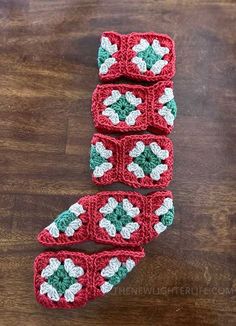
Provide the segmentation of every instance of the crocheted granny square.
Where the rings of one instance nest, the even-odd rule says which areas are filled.
[[[98,85],[93,93],[92,102],[92,110],[95,127],[102,132],[123,132],[140,131],[149,129],[155,133],[160,133],[167,134],[171,132],[173,128],[174,122],[177,112],[177,107],[174,98],[172,81],[164,81],[148,87],[136,85],[118,84],[110,84]]]
[[[92,180],[97,184],[101,185],[110,184],[114,182],[122,182],[135,188],[163,188],[167,186],[172,179],[173,169],[173,146],[171,140],[164,136],[144,135],[132,135],[123,137],[118,139],[100,134],[95,134],[92,139],[91,143],[90,162],[90,167],[92,171]]]
[[[95,195],[89,195],[81,198],[67,210],[59,214],[52,223],[39,233],[38,237],[38,241],[45,246],[78,244],[86,240],[91,240],[99,243],[133,247],[145,244],[165,230],[169,226],[173,223],[174,215],[173,197],[170,191],[155,192],[145,196],[135,192],[110,191],[100,192]]]
[[[175,73],[175,52],[174,41],[169,36],[152,32],[148,33],[132,33],[127,35],[123,35],[113,32],[104,32],[101,37],[101,43],[98,52],[98,58],[99,76],[101,80],[113,80],[122,76],[141,81],[155,81],[171,79]]]
[[[64,251],[54,252],[46,252],[41,254],[35,259],[34,266],[34,285],[36,298],[39,303],[48,308],[77,308],[85,305],[88,301],[96,298],[102,296],[112,290],[112,288],[121,282],[140,260],[144,255],[143,249],[135,250],[118,250],[106,251],[89,255],[85,253]]]

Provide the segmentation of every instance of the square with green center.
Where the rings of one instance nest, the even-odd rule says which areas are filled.
[[[63,295],[68,288],[75,283],[76,283],[76,279],[73,277],[69,276],[69,275],[66,270],[65,271],[64,265],[60,265],[57,270],[52,274],[54,275],[49,276],[47,282],[55,288],[60,296]]]
[[[122,227],[124,227],[129,223],[132,221],[132,217],[128,215],[126,211],[123,208],[123,207],[122,203],[119,203],[114,209],[112,213],[106,215],[105,218],[108,220],[115,226],[116,230],[116,231],[120,232],[122,229]]]
[[[121,96],[117,102],[116,102],[109,106],[118,114],[120,122],[121,121],[125,121],[126,117],[133,111],[136,110],[136,107],[128,102],[125,96],[126,95],[121,95]]]
[[[138,164],[142,169],[145,175],[150,175],[153,169],[160,164],[161,164],[161,159],[159,158],[154,154],[149,146],[146,146],[144,150],[139,156],[134,158],[134,163]]]
[[[137,57],[142,58],[145,62],[148,70],[150,70],[154,64],[158,61],[162,59],[162,56],[155,53],[155,52],[152,47],[152,46],[149,45],[148,48],[143,51],[139,51],[141,52],[137,53]]]

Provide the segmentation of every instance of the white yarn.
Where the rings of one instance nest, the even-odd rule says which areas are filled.
[[[70,211],[76,215],[77,217],[82,214],[86,212],[81,204],[77,203],[74,204],[69,207],[69,211]]]
[[[102,37],[101,40],[101,47],[107,51],[111,56],[118,51],[117,45],[111,43],[108,37]],[[117,62],[115,58],[111,57],[109,58],[107,58],[101,65],[99,69],[99,73],[102,74],[106,74],[111,66]]]
[[[104,63],[102,63],[99,69],[99,73],[102,74],[108,74],[106,73],[110,70],[108,69],[117,62],[115,58],[111,57],[113,58],[107,58]]]
[[[168,166],[165,164],[160,164],[154,168],[150,174],[150,177],[154,180],[158,181],[160,179],[160,175],[166,171],[168,170]]]
[[[154,229],[157,233],[158,234],[159,234],[165,231],[167,227],[160,222],[159,222],[154,225]]]
[[[129,257],[126,261],[125,265],[129,273],[135,266],[135,264],[134,260],[133,260],[130,258]]]
[[[108,200],[107,204],[99,209],[99,212],[105,215],[110,214],[113,212],[116,207],[117,207],[118,203],[114,197],[109,197]]]
[[[107,116],[114,125],[115,125],[119,124],[120,120],[119,121],[119,116],[115,111],[115,110],[109,107],[105,109],[102,113],[102,115]]]
[[[60,232],[58,228],[57,227],[56,223],[54,222],[52,222],[52,223],[45,228],[45,229],[49,231],[50,235],[55,238],[58,238],[60,234]]]
[[[158,102],[162,104],[166,104],[167,103],[173,99],[174,99],[173,89],[172,88],[168,88],[168,87],[164,89],[164,93],[158,100]]]
[[[140,212],[140,211],[138,207],[134,207],[132,203],[126,198],[122,200],[122,206],[124,210],[125,210],[127,214],[133,218],[137,216]]]
[[[98,142],[95,144],[95,148],[97,152],[98,153],[99,153],[101,157],[107,159],[111,157],[112,156],[112,152],[111,150],[107,150],[103,144],[102,142]]]
[[[166,197],[168,198],[165,198],[160,208],[158,208],[155,212],[156,215],[159,216],[166,214],[169,210],[173,208],[173,202],[172,198]]]
[[[81,219],[78,218],[76,219],[71,222],[70,223],[67,227],[65,231],[65,233],[68,237],[73,236],[75,231],[79,229],[82,225],[82,223]]]
[[[47,279],[49,277],[54,274],[54,273],[58,268],[61,264],[61,262],[56,258],[50,258],[49,260],[49,264],[42,270],[41,275],[42,277]]]
[[[100,289],[104,294],[110,292],[112,290],[113,286],[113,285],[108,282],[104,282],[100,287]]]
[[[108,171],[112,169],[113,165],[109,162],[105,162],[103,163],[99,166],[95,167],[94,171],[93,172],[94,177],[101,177]]]
[[[115,258],[111,258],[108,265],[104,268],[101,271],[101,276],[107,278],[109,278],[113,276],[119,269],[121,265],[121,263],[118,258],[114,257]]]
[[[60,296],[57,291],[53,286],[46,282],[43,282],[40,286],[40,294],[42,295],[47,294],[48,298],[52,300],[52,301],[56,301],[56,302],[60,300]]]
[[[117,44],[112,44],[108,37],[103,36],[101,39],[101,47],[105,50],[111,55],[112,55],[118,51]]]
[[[159,158],[163,160],[169,157],[169,151],[167,150],[162,150],[160,146],[155,142],[153,142],[150,144],[150,148],[153,153]]]
[[[111,237],[115,237],[116,235],[116,229],[114,225],[108,220],[105,218],[104,218],[100,220],[99,225],[100,227],[105,229],[109,235]]]
[[[66,271],[69,275],[70,277],[74,277],[77,278],[83,275],[84,273],[84,271],[82,267],[78,266],[76,266],[72,260],[73,259],[68,258],[64,260],[64,267]]]
[[[103,104],[106,106],[108,106],[113,104],[117,102],[120,98],[121,97],[121,93],[117,90],[112,90],[112,94],[103,101]]]
[[[122,227],[121,232],[120,231],[121,236],[125,239],[130,239],[131,234],[136,231],[140,227],[138,223],[136,222],[129,222],[131,223],[127,223],[126,226]]]
[[[168,125],[173,126],[175,117],[174,116],[169,108],[165,106],[163,106],[158,112],[162,117],[163,115],[163,117],[167,123]]]
[[[125,93],[125,97],[126,99],[130,104],[135,106],[135,107],[142,103],[142,99],[135,96],[132,92],[128,91]]]
[[[136,177],[139,178],[143,178],[145,175],[143,169],[137,164],[133,162],[129,163],[131,164],[128,164],[127,168],[129,172],[133,172]]]
[[[146,62],[141,58],[136,56],[132,58],[131,62],[137,65],[137,66],[141,73],[145,73],[147,70]]]
[[[128,116],[126,117],[125,121],[128,126],[132,126],[135,125],[137,117],[141,115],[141,114],[140,110],[137,110],[130,112]]]
[[[129,152],[129,156],[133,158],[138,157],[145,149],[145,145],[142,141],[138,141],[137,143],[136,141],[135,147]]]
[[[65,300],[68,302],[74,302],[74,298],[77,293],[82,289],[82,284],[81,284],[77,282],[77,283],[72,284],[68,289],[67,288],[64,294]]]
[[[169,53],[169,49],[167,47],[163,47],[161,46],[159,41],[156,39],[154,39],[152,45],[152,47],[156,54],[161,56],[163,57],[164,55]]]
[[[138,53],[145,50],[149,47],[149,42],[145,39],[142,38],[139,43],[134,46],[133,46],[132,50],[136,52],[137,53]]]
[[[158,60],[152,67],[150,70],[151,70],[155,75],[160,74],[160,73],[164,67],[168,64],[168,61],[164,60]]]

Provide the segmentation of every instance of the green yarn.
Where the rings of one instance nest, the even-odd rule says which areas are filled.
[[[99,69],[100,67],[105,61],[107,59],[112,56],[110,55],[111,54],[100,46],[98,52],[98,57],[97,62],[98,60],[98,65]]]
[[[177,107],[176,103],[174,99],[172,99],[172,100],[165,104],[167,108],[171,110],[171,112],[174,116],[175,118],[177,114]]]
[[[127,276],[128,272],[127,268],[124,266],[120,266],[117,272],[118,273],[116,273],[110,278],[109,278],[108,282],[114,286],[118,284]]]
[[[153,49],[152,46],[149,45],[147,49],[138,53],[137,52],[137,56],[143,59],[146,63],[147,68],[149,71],[152,67],[157,61],[162,59],[162,57],[161,55],[157,55]]]
[[[125,95],[122,95],[117,102],[113,103],[110,107],[118,114],[119,118],[120,121],[124,121],[129,114],[136,109],[136,107],[128,102],[126,99]]]
[[[93,171],[97,166],[99,166],[103,163],[107,162],[107,160],[105,158],[101,157],[101,155],[96,151],[96,147],[93,145],[91,145],[90,156],[90,167]]]
[[[166,214],[162,215],[161,216],[161,223],[166,226],[168,226],[172,225],[174,218],[174,206],[172,209],[168,210],[168,212]]]
[[[139,165],[142,169],[145,175],[150,175],[150,174],[155,167],[160,164],[161,164],[161,159],[159,158],[154,154],[149,146],[146,146],[144,150],[138,157],[134,158],[134,162]]]
[[[105,218],[108,220],[115,226],[116,230],[116,231],[120,232],[122,229],[122,227],[126,226],[126,224],[132,221],[132,217],[128,215],[126,211],[123,208],[123,207],[122,203],[119,203],[113,211],[112,213],[106,215]]]
[[[55,218],[55,222],[57,226],[57,227],[60,231],[65,232],[65,231],[67,227],[72,221],[76,219],[76,215],[72,212],[68,210],[65,211],[58,215],[56,219]]]
[[[69,275],[66,271],[63,265],[60,265],[57,270],[52,274],[54,275],[49,276],[47,282],[55,288],[60,296],[64,294],[67,289],[73,284],[76,283],[76,279],[73,277],[69,276]]]

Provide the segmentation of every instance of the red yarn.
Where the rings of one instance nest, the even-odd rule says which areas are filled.
[[[47,229],[41,231],[38,236],[38,241],[45,246],[64,245],[68,245],[77,244],[87,240],[91,240],[99,243],[133,247],[142,245],[149,242],[152,238],[159,236],[154,229],[154,225],[160,221],[159,217],[154,212],[162,205],[165,198],[173,198],[171,191],[167,191],[155,192],[145,196],[135,192],[113,191],[103,191],[105,192],[100,192],[95,195],[89,195],[81,198],[76,202],[82,205],[85,211],[86,212],[79,216],[82,222],[82,226],[77,230],[75,232],[73,236],[67,236],[64,232],[60,232],[59,238],[54,238]],[[126,198],[135,207],[139,208],[140,213],[132,220],[140,225],[139,229],[132,233],[129,239],[124,239],[119,232],[115,237],[111,237],[105,229],[99,226],[99,223],[103,217],[103,214],[98,211],[107,204],[109,197],[113,197],[119,203]]]
[[[113,80],[119,78],[123,76],[140,81],[146,81],[150,82],[153,81],[168,80],[172,78],[175,74],[175,63],[176,59],[175,52],[175,46],[174,42],[168,35],[162,34],[158,34],[153,32],[147,33],[136,33],[134,32],[127,35],[123,35],[112,31],[102,33],[102,36],[108,37],[112,44],[117,44],[119,50],[111,56],[116,59],[117,62],[111,66],[106,74],[99,74],[100,79],[104,81],[108,81]],[[137,45],[143,37],[145,39],[151,44],[155,38],[157,39],[162,47],[168,47],[170,52],[164,55],[163,59],[168,61],[168,63],[161,71],[157,76],[151,70],[144,72],[146,73],[141,73],[137,67],[137,65],[131,62],[132,58],[137,54],[132,50],[133,46]]]
[[[92,102],[92,111],[95,127],[101,132],[127,132],[149,130],[155,133],[163,134],[167,134],[171,132],[173,128],[173,126],[167,124],[166,120],[157,112],[165,105],[158,102],[158,99],[163,95],[165,88],[173,88],[173,81],[164,81],[148,87],[138,85],[120,84],[109,84],[97,85],[97,86],[93,93]],[[128,91],[133,93],[137,97],[142,99],[142,103],[137,106],[137,109],[142,113],[136,120],[134,125],[128,125],[125,121],[121,121],[115,126],[109,118],[101,113],[106,109],[106,106],[103,104],[104,100],[110,96],[113,90],[117,90],[123,95]]]
[[[137,264],[145,255],[143,249],[140,248],[136,250],[117,250],[105,251],[93,254],[88,254],[77,252],[64,251],[54,252],[46,252],[41,254],[35,259],[34,266],[34,285],[35,295],[38,302],[47,308],[77,308],[85,305],[90,300],[94,299],[103,295],[100,287],[104,280],[100,273],[103,268],[107,266],[111,258],[116,257],[122,262],[125,262],[129,257]],[[76,294],[73,302],[67,302],[63,295],[58,302],[53,301],[45,294],[40,294],[40,285],[47,280],[40,275],[42,271],[49,263],[49,258],[57,258],[62,264],[65,259],[69,258],[73,261],[75,265],[83,267],[84,275],[78,278],[78,282],[82,283],[82,289]]]
[[[112,155],[107,161],[113,164],[112,169],[108,171],[101,177],[96,177],[92,174],[92,179],[95,184],[101,185],[105,185],[110,184],[114,182],[121,182],[131,186],[135,188],[165,188],[170,182],[172,178],[173,170],[173,146],[172,141],[165,136],[158,136],[146,134],[144,135],[135,135],[125,136],[118,138],[108,136],[101,134],[94,134],[90,144],[94,145],[98,142],[102,142],[106,149],[112,151]],[[163,160],[162,162],[167,165],[168,169],[163,173],[161,175],[159,180],[154,180],[148,175],[142,178],[138,178],[131,172],[129,172],[127,168],[128,164],[132,162],[132,157],[129,156],[129,152],[133,149],[137,141],[141,141],[147,146],[154,142],[156,142],[160,146],[162,150],[169,150],[169,157]]]

